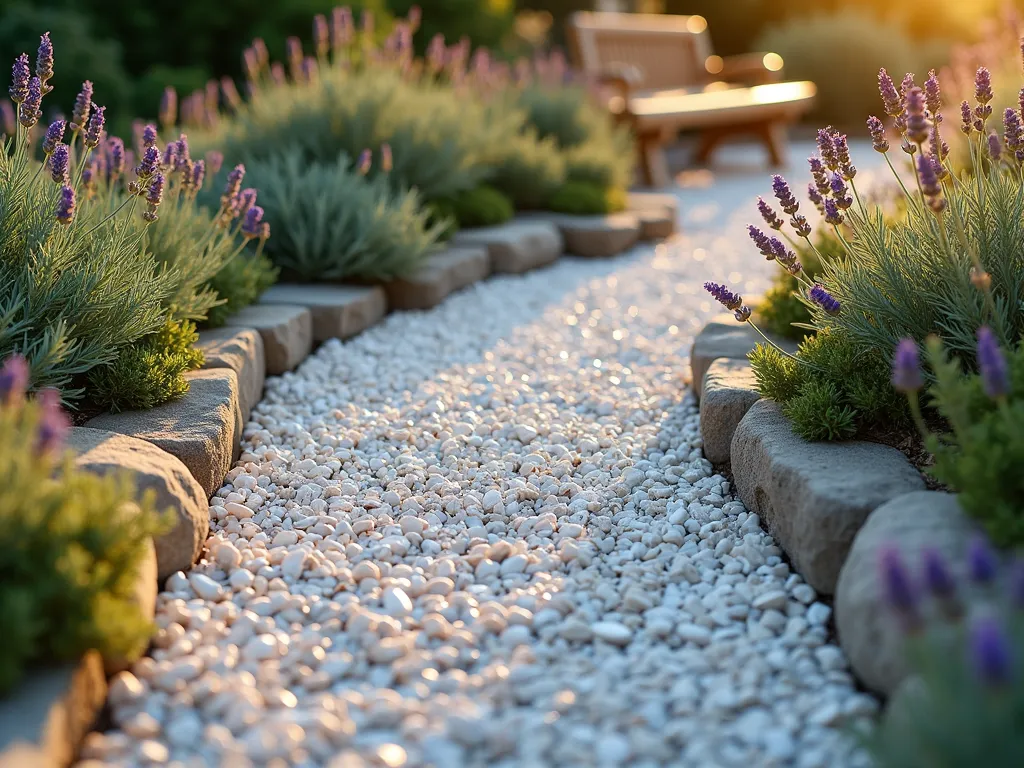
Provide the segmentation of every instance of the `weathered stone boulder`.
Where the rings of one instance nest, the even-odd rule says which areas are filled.
[[[432,255],[417,271],[400,279],[392,281],[385,285],[389,304],[392,309],[405,310],[425,310],[436,306],[452,293],[487,277],[490,273],[491,266],[487,248],[479,245],[467,246],[451,246],[440,252]]]
[[[243,423],[248,421],[251,412],[262,396],[266,372],[266,362],[262,337],[257,330],[250,328],[222,327],[201,332],[198,345],[205,355],[204,369],[227,368],[235,372],[239,382],[239,397]]]
[[[489,252],[491,273],[522,273],[554,262],[562,255],[563,241],[559,230],[553,223],[537,220],[514,220],[503,225],[458,231],[452,241],[454,245],[484,246]]]
[[[691,368],[691,384],[694,392],[698,399],[702,396],[702,384],[707,371],[713,361],[720,358],[746,360],[748,355],[759,344],[765,341],[750,325],[737,322],[731,313],[723,313],[710,320],[695,338],[691,350],[690,358]],[[798,344],[790,340],[771,337],[772,341],[791,354],[796,352]],[[746,303],[754,307],[755,297],[750,297]]]
[[[267,374],[279,375],[293,369],[309,356],[313,343],[313,325],[311,312],[303,306],[276,304],[256,304],[242,309],[227,319],[226,326],[234,328],[253,328],[259,332],[263,341]]]
[[[333,338],[346,339],[359,333],[380,321],[387,312],[387,302],[385,292],[379,286],[364,286],[321,284],[292,284],[280,283],[271,287],[261,296],[260,303],[266,305],[304,306],[311,312],[313,341],[320,342]]]
[[[714,464],[722,464],[730,460],[732,438],[740,421],[752,405],[760,398],[753,373],[748,361],[723,358],[712,362],[705,375],[703,393],[700,403],[700,425],[705,457]]]

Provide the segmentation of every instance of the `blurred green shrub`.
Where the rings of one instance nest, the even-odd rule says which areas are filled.
[[[593,215],[615,213],[626,209],[627,201],[626,189],[619,187],[607,187],[583,181],[568,181],[552,195],[547,204],[550,210],[563,213],[579,215]]]
[[[435,200],[432,204],[432,214],[439,219],[452,218],[459,228],[482,227],[498,225],[506,222],[513,218],[514,212],[512,201],[505,195],[489,185],[481,185],[467,192],[461,192],[452,197]]]
[[[413,6],[421,8],[422,19],[415,38],[417,50],[422,54],[435,34],[442,34],[449,42],[455,42],[465,36],[469,39],[474,47],[481,46],[497,49],[508,43],[513,30],[515,5],[514,0],[386,0],[387,9],[396,17],[406,17]]]

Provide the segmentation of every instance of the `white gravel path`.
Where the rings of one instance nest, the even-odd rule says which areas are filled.
[[[273,379],[245,434],[244,453],[211,506],[212,530],[204,558],[189,575],[174,575],[159,599],[156,650],[111,684],[114,731],[90,736],[81,766],[158,764],[248,766],[490,766],[494,768],[561,766],[859,766],[841,729],[874,713],[875,700],[856,692],[841,651],[827,641],[830,610],[782,560],[780,551],[701,455],[697,410],[684,381],[692,335],[715,310],[699,286],[706,279],[726,280],[748,292],[764,288],[764,265],[746,244],[727,235],[738,221],[693,227],[690,236],[613,261],[564,260],[544,272],[489,280],[429,312],[397,314],[349,343],[328,342],[295,373]]]

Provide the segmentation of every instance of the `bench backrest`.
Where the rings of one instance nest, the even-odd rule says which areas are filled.
[[[703,85],[708,79],[704,63],[712,51],[706,20],[700,16],[598,12],[576,12],[568,20],[569,41],[576,64],[586,74],[600,74],[617,65],[631,65],[642,75],[641,89],[669,89]]]

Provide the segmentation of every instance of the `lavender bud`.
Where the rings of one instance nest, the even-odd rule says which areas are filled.
[[[940,88],[936,72],[932,68],[925,83],[924,87],[926,107],[935,122],[941,122],[941,117],[939,113],[941,106],[941,101]]]
[[[105,107],[99,107],[93,104],[91,114],[86,131],[83,138],[85,146],[91,148],[98,146],[104,128],[105,120]]]
[[[988,69],[984,67],[979,67],[975,76],[975,94],[976,100],[980,105],[985,105],[992,101],[993,95],[991,80],[991,75]]]
[[[257,62],[261,70],[269,63],[269,51],[264,40],[258,37],[252,41],[252,48],[255,53]]]
[[[885,590],[887,601],[891,608],[895,609],[902,618],[912,625],[917,623],[917,591],[897,549],[888,545],[882,551],[880,557],[881,580]]]
[[[286,54],[289,64],[290,73],[293,80],[297,81],[300,79],[302,63],[304,58],[301,41],[296,37],[292,36],[287,38],[286,43]]]
[[[314,49],[317,56],[325,56],[330,48],[330,44],[328,24],[325,16],[321,14],[317,14],[313,20],[313,33]]]
[[[935,162],[933,157],[922,154],[917,157],[917,171],[925,201],[930,208],[936,213],[940,213],[947,205],[936,172]]]
[[[71,123],[72,129],[76,131],[84,129],[90,116],[92,103],[93,89],[93,83],[87,79],[83,83],[80,91],[76,98],[73,110]]]
[[[1000,159],[1002,151],[1002,143],[997,133],[993,132],[988,135],[987,145],[989,154],[992,160],[998,162]]]
[[[332,46],[337,50],[344,48],[350,43],[352,38],[353,24],[351,9],[347,7],[335,7],[332,12],[331,25]]]
[[[884,68],[879,71],[878,79],[879,89],[886,114],[892,117],[898,116],[902,111],[902,101],[893,81]]]
[[[66,129],[66,122],[63,120],[56,120],[50,124],[45,134],[42,144],[42,148],[44,155],[48,155],[52,154],[57,145],[61,143]]]
[[[803,268],[801,263],[795,259],[792,263],[786,265],[787,270],[791,275],[796,276],[801,272]]]
[[[1004,113],[1004,139],[1008,149],[1016,154],[1024,152],[1024,131],[1020,116],[1016,111],[1011,108],[1007,108]]]
[[[824,215],[824,199],[816,186],[813,183],[808,185],[808,197],[812,203],[821,215]]]
[[[765,222],[771,229],[780,230],[784,223],[783,221],[763,198],[759,197],[757,204],[759,212]]]
[[[65,225],[69,225],[73,220],[75,213],[75,194],[73,189],[66,185],[62,187],[60,196],[57,204],[56,217],[59,222]]]
[[[384,143],[381,147],[381,157],[382,169],[385,174],[391,171],[393,167],[393,157],[391,147],[389,143]]]
[[[237,89],[233,80],[229,77],[221,77],[220,83],[220,87],[226,102],[230,108],[237,111],[242,105],[242,99]]]
[[[263,208],[254,205],[247,210],[241,231],[247,239],[252,239],[260,237],[263,231],[262,222],[262,218],[264,214]]]
[[[33,76],[30,80],[28,90],[28,94],[24,101],[19,105],[19,121],[21,125],[27,128],[32,128],[37,122],[41,116],[41,102],[42,98],[41,83],[38,77]]]
[[[923,383],[920,366],[918,348],[914,340],[910,338],[902,338],[896,348],[892,365],[892,385],[897,391],[905,393],[916,392],[923,388]]]
[[[158,171],[160,163],[160,155],[159,151],[155,145],[148,145],[145,149],[139,164],[135,170],[136,174],[143,183],[148,181],[150,177]]]
[[[806,238],[811,234],[812,229],[806,218],[800,214],[794,214],[790,220],[790,224],[794,229],[798,236]]]
[[[853,164],[850,156],[847,136],[842,134],[834,134],[833,139],[836,153],[839,163],[839,171],[845,180],[850,181],[856,176],[857,170]]]
[[[880,153],[884,153],[888,151],[890,146],[885,136],[885,132],[884,125],[880,119],[874,116],[868,117],[867,125],[872,141],[872,145],[874,150]]]
[[[431,40],[427,48],[426,59],[428,70],[432,73],[437,73],[443,69],[446,52],[446,48],[443,34],[437,33]]]
[[[21,104],[28,98],[31,73],[29,62],[29,56],[25,53],[22,54],[16,58],[12,68],[12,83],[9,89],[9,95],[11,100],[16,104]]]
[[[940,163],[948,157],[949,153],[949,145],[941,139],[937,123],[933,125],[930,137],[930,149],[932,154]],[[940,173],[940,181],[944,178],[946,174],[943,168],[943,173]]]
[[[812,157],[808,159],[813,181],[819,194],[824,197],[829,195],[831,191],[829,179],[826,170],[820,158]]]
[[[1009,394],[1010,388],[1009,374],[1007,365],[994,334],[988,327],[982,326],[977,331],[977,358],[984,389],[987,395],[992,398],[1002,397]]]
[[[772,248],[770,239],[759,229],[750,224],[747,229],[749,235],[751,239],[758,248],[759,252],[769,260],[774,259],[774,254]]]
[[[278,86],[284,86],[287,82],[285,71],[283,65],[279,62],[274,62],[271,66],[270,70],[272,82]]]
[[[901,83],[900,90],[901,98],[905,101],[907,93],[916,86],[915,86],[913,73],[906,73]]]
[[[225,187],[220,200],[222,209],[232,215],[231,217],[237,216],[237,200],[245,174],[245,169],[244,165],[239,164],[229,173]]]
[[[973,117],[971,108],[968,101],[964,100],[961,104],[961,113],[962,121],[961,130],[964,134],[969,136],[973,129]]]
[[[51,176],[54,182],[62,185],[66,185],[70,183],[69,168],[70,160],[69,147],[61,143],[56,146],[50,155],[48,160]]]
[[[742,297],[739,295],[730,291],[726,286],[712,282],[706,282],[703,287],[718,301],[727,309],[735,311],[742,307]]]
[[[372,155],[370,149],[364,149],[360,155],[357,165],[357,169],[360,175],[366,175],[370,171],[372,159]]]
[[[978,619],[972,624],[970,631],[970,643],[971,657],[975,673],[984,684],[996,686],[1010,682],[1013,670],[1013,649],[1003,629],[996,619],[986,616]]]
[[[95,174],[92,162],[91,163],[82,170],[81,181],[81,187],[86,196],[86,199],[92,199],[94,190]],[[129,183],[129,193],[133,194],[137,194],[137,182],[134,181]]]
[[[920,145],[927,141],[929,132],[929,125],[925,110],[925,99],[924,92],[919,88],[915,86],[908,91],[905,98],[906,132],[907,139],[912,143]]]
[[[164,175],[158,172],[154,176],[150,184],[146,194],[147,206],[147,211],[143,214],[143,218],[148,222],[152,222],[158,220],[157,211],[162,201],[164,191],[165,179]]]
[[[150,124],[144,126],[142,133],[142,147],[145,149],[156,146],[158,138],[157,128]]]
[[[13,354],[5,360],[0,371],[0,404],[8,407],[21,402],[24,398],[30,380],[30,370],[26,359],[21,354]]]
[[[829,224],[835,226],[842,225],[844,218],[835,200],[828,198],[824,200],[825,221]]]
[[[821,285],[817,283],[810,289],[809,296],[811,301],[819,306],[827,313],[831,315],[838,315],[841,309],[841,304]]]
[[[848,188],[842,176],[838,172],[831,175],[830,186],[835,204],[839,209],[844,211],[852,207],[853,200],[848,194]]]
[[[36,439],[35,452],[39,455],[45,455],[53,453],[61,448],[71,427],[70,419],[60,406],[60,397],[56,390],[48,389],[39,393],[37,399],[41,407],[41,412]]]
[[[834,141],[834,132],[830,126],[819,130],[817,134],[817,144],[820,156],[826,168],[832,171],[838,170],[840,162]]]
[[[222,153],[215,150],[211,150],[206,153],[205,158],[206,167],[211,176],[216,176],[222,168],[224,158]]]
[[[162,168],[168,172],[172,172],[176,165],[176,159],[178,148],[178,142],[174,141],[170,141],[165,147],[161,162]]]
[[[992,583],[996,579],[998,568],[996,557],[985,538],[981,536],[975,536],[970,543],[968,550],[968,558],[969,574],[972,581],[983,585]]]
[[[112,179],[116,179],[123,173],[125,166],[125,149],[124,142],[118,137],[112,137],[108,142],[109,160],[110,158],[109,170]]]
[[[181,133],[177,142],[174,155],[174,170],[177,172],[190,174],[192,165],[187,137],[185,133]]]
[[[41,37],[39,46],[37,51],[36,68],[36,75],[40,80],[42,87],[42,93],[45,95],[54,89],[46,83],[54,76],[54,63],[53,48],[50,38],[50,33],[46,32]]]
[[[245,216],[255,205],[258,193],[256,189],[252,188],[246,188],[239,193],[236,204],[238,215]]]
[[[780,175],[773,175],[773,192],[781,207],[784,212],[789,215],[795,214],[799,207],[799,204],[785,179]]]
[[[734,311],[734,316],[737,321],[742,323],[748,321],[752,313],[750,307],[743,305]]]
[[[198,160],[193,163],[189,186],[192,188],[193,192],[198,192],[202,187],[204,182],[206,169],[204,160]]]
[[[955,580],[946,563],[941,553],[936,548],[928,548],[923,551],[924,579],[928,591],[934,596],[944,600],[948,600],[956,595],[956,585]]]
[[[259,54],[251,47],[243,50],[243,69],[248,79],[255,82],[259,79],[260,69]]]

